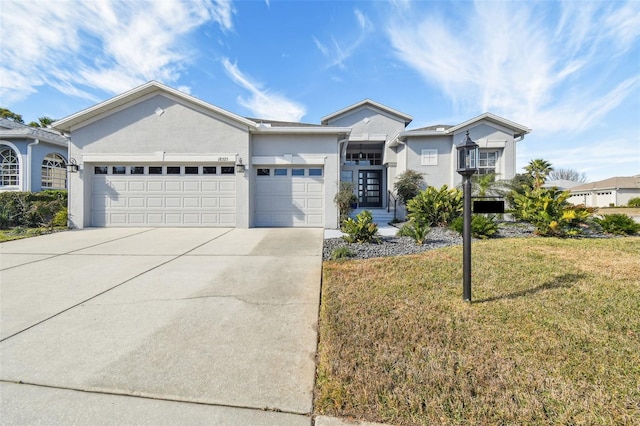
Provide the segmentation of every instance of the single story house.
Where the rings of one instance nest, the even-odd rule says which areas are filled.
[[[270,226],[338,228],[338,211],[333,201],[341,179],[356,183],[359,207],[374,209],[387,208],[389,194],[398,175],[410,168],[425,174],[427,184],[456,186],[462,179],[455,171],[456,143],[464,142],[466,130],[480,146],[480,173],[494,172],[506,179],[514,177],[516,145],[531,129],[492,114],[486,113],[458,125],[406,130],[411,116],[367,99],[323,117],[320,124],[293,123],[242,117],[157,82],[153,81],[56,122],[52,127],[70,136],[69,159],[79,164],[79,172],[69,174],[69,210],[71,226],[81,228],[92,226],[212,226],[244,228]]]
[[[582,184],[569,189],[571,194],[568,201],[575,205],[583,204],[588,207],[597,207],[626,206],[631,199],[635,197],[640,197],[640,175],[626,177],[615,177],[595,182]]]
[[[35,128],[0,117],[0,191],[28,191],[37,192],[47,189],[67,189],[67,171],[66,167],[68,146],[68,139],[53,130],[45,128]]]

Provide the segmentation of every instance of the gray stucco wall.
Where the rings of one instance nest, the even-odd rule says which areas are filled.
[[[423,137],[409,138],[407,142],[407,147],[404,152],[406,156],[406,169],[414,170],[424,174],[424,179],[428,186],[440,187],[444,185],[452,186],[452,138],[444,135],[435,137]],[[438,153],[437,165],[421,165],[421,154],[423,149],[436,149]]]
[[[181,154],[236,154],[246,162],[250,156],[249,147],[249,133],[247,128],[229,118],[182,103],[167,95],[155,95],[148,96],[117,111],[113,111],[81,127],[72,129],[69,156],[76,159],[81,171],[70,175],[69,189],[74,195],[70,200],[69,216],[73,226],[82,228],[90,225],[92,166],[84,163],[83,155],[98,154],[152,154],[158,152]],[[245,228],[249,226],[249,179],[238,173],[236,184],[237,197],[236,204],[236,223],[238,227]],[[162,114],[155,113],[158,108],[162,110]]]

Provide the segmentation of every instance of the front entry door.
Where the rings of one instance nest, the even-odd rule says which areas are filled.
[[[382,174],[381,170],[360,170],[358,178],[358,201],[359,207],[382,207],[382,179],[381,181]]]

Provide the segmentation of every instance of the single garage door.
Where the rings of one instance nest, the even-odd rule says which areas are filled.
[[[304,227],[324,227],[324,209],[325,211],[323,169],[319,167],[274,167],[260,166],[254,170],[256,182],[255,205],[255,226]]]
[[[96,226],[210,226],[233,227],[236,223],[236,187],[235,166],[231,165],[161,165],[140,166],[118,165],[97,165],[93,167],[91,225]]]

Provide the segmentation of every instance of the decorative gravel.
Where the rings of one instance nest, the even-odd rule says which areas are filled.
[[[444,228],[436,227],[431,229],[424,244],[419,246],[409,237],[386,236],[380,237],[380,243],[365,243],[361,244],[355,243],[351,244],[340,238],[324,239],[323,260],[330,260],[334,250],[340,247],[348,247],[352,255],[349,259],[362,259],[414,254],[438,248],[458,245],[462,245],[462,238],[457,232]],[[499,230],[497,238],[518,238],[537,237],[534,233],[534,227],[527,223],[505,222],[499,224]],[[599,233],[587,232],[580,238],[610,238],[614,236]]]

